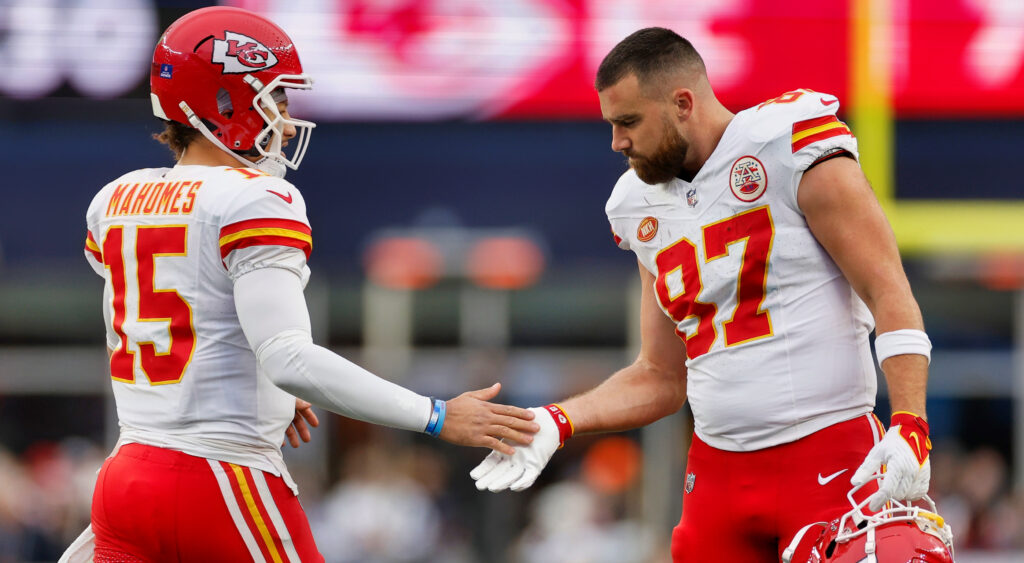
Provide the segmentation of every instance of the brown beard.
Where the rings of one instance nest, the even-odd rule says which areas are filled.
[[[641,180],[648,184],[656,184],[668,182],[684,171],[684,162],[688,149],[688,144],[679,134],[675,127],[671,124],[666,122],[666,129],[660,144],[654,153],[648,157],[636,155],[628,156],[630,166]]]

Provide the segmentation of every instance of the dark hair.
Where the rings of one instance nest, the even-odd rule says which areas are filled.
[[[644,90],[653,80],[679,69],[694,69],[702,73],[706,72],[702,58],[690,42],[673,31],[658,27],[651,27],[636,31],[618,43],[603,59],[596,74],[595,89],[601,91],[617,83],[630,74],[635,74]]]
[[[167,145],[174,154],[176,160],[181,158],[184,151],[190,143],[194,141],[199,134],[198,130],[194,128],[175,121],[165,120],[165,127],[164,131],[153,135],[153,138],[163,144]]]

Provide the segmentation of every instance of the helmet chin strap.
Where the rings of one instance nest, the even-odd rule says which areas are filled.
[[[791,563],[796,550],[804,536],[812,527],[819,526],[828,526],[828,522],[815,522],[804,526],[804,527],[799,530],[790,543],[783,552],[781,559],[782,563]]]
[[[269,156],[265,156],[257,161],[251,161],[239,155],[230,149],[225,145],[215,136],[211,132],[202,121],[189,107],[186,102],[180,101],[179,106],[188,119],[191,125],[196,129],[208,140],[223,151],[233,157],[246,167],[250,168],[254,168],[272,176],[280,178],[284,177],[287,171],[287,166],[279,160]]]

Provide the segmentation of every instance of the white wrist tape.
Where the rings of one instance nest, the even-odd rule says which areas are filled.
[[[896,355],[913,354],[925,356],[930,364],[931,343],[926,333],[920,330],[912,329],[902,329],[879,334],[875,340],[875,349],[879,368],[884,360]]]

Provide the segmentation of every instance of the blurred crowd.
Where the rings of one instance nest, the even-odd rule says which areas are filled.
[[[639,473],[639,450],[629,444],[630,438],[612,437],[591,441],[585,450],[526,493],[478,494],[465,474],[467,461],[432,443],[388,439],[368,441],[345,450],[337,465],[338,478],[329,487],[307,486],[300,495],[322,552],[329,562],[466,562],[505,560],[519,562],[667,562],[669,530],[650,530],[635,518]],[[55,443],[39,441],[17,455],[0,448],[0,562],[54,561],[88,522],[90,500],[96,472],[107,452],[94,443],[78,438]],[[933,454],[932,495],[945,519],[952,525],[958,550],[1024,550],[1024,491],[1011,488],[1008,460],[997,450],[984,448],[964,452],[955,444],[938,444]],[[495,521],[509,534],[500,553],[488,552],[489,532],[480,529],[486,520]]]

